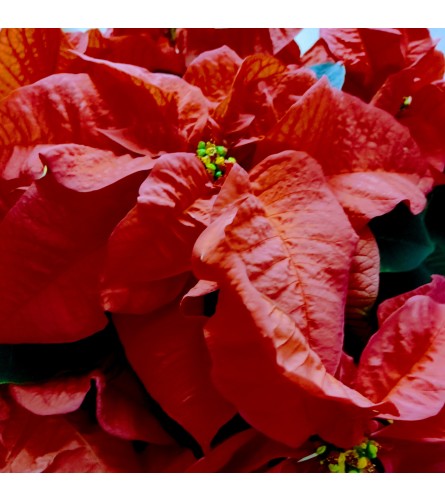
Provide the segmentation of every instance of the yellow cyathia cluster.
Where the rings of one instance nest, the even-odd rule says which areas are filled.
[[[233,164],[236,162],[235,158],[231,157],[226,158],[228,149],[223,146],[218,146],[211,142],[200,141],[198,145],[196,153],[198,157],[204,165],[207,171],[213,178],[213,180],[217,180],[225,174],[228,164]]]
[[[351,449],[343,451],[332,450],[319,462],[328,468],[329,472],[336,473],[373,473],[378,472],[373,461],[377,456],[379,447],[376,441],[371,440],[367,440]]]
[[[320,445],[314,453],[299,460],[300,463],[314,458],[318,458],[320,464],[324,466],[327,472],[338,473],[373,473],[378,472],[374,461],[377,457],[379,446],[377,442],[373,440],[365,440],[359,445],[347,450],[342,450],[328,444]]]

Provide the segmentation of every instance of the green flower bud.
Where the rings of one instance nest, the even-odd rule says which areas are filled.
[[[207,163],[206,166],[207,169],[213,172],[217,171],[216,170],[216,165],[212,163]]]
[[[227,149],[223,146],[216,146],[216,150],[217,154],[224,157],[227,153]]]
[[[327,446],[326,445],[322,445],[317,448],[316,453],[318,455],[320,455],[326,452],[327,448]]]
[[[206,154],[206,150],[202,148],[198,149],[197,148],[197,153],[198,157],[204,157]]]
[[[232,164],[236,163],[236,159],[234,157],[230,157],[226,159],[226,162],[230,163],[234,163]]]
[[[222,171],[218,170],[219,171],[216,171],[214,175],[216,179],[219,179],[223,175]]]
[[[199,141],[197,149],[205,149],[206,147],[206,143],[203,141]]]
[[[411,105],[412,101],[412,96],[404,96],[402,100],[402,102],[403,106],[407,107]]]
[[[371,443],[368,443],[367,451],[367,455],[370,459],[374,459],[377,457],[378,451],[378,447],[375,445]]]

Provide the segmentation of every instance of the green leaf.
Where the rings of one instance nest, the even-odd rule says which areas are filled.
[[[445,275],[445,224],[444,220],[445,208],[445,186],[437,186],[430,195],[427,209],[425,217],[425,223],[429,233],[430,237],[434,244],[434,250],[426,259],[424,264],[431,274],[436,274]]]
[[[73,343],[57,344],[30,344],[0,345],[0,384],[40,382],[62,375],[74,375],[88,372],[103,365],[107,360],[115,359],[116,354],[122,356],[123,351],[113,327],[111,323],[107,328],[87,338]]]
[[[379,295],[376,301],[377,305],[387,299],[397,296],[415,289],[431,281],[431,274],[423,263],[415,269],[406,272],[394,273],[380,273]]]
[[[341,89],[344,83],[345,79],[346,71],[344,65],[338,62],[336,63],[324,63],[311,66],[308,68],[315,73],[319,80],[323,75],[327,77],[332,87],[339,89]]]
[[[415,269],[423,263],[427,257],[433,253],[435,246],[430,237],[425,224],[425,212],[418,215],[412,215],[407,206],[402,203],[394,208],[391,212],[382,216],[375,218],[368,224],[375,237],[380,251],[381,266],[380,273],[397,273],[410,271]]]

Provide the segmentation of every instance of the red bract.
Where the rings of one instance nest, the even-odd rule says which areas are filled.
[[[229,93],[235,77],[242,62],[242,59],[233,50],[226,46],[211,51],[207,51],[199,55],[189,66],[184,75],[184,79],[191,84],[199,87],[204,95],[212,102],[213,106],[222,101]]]
[[[409,298],[422,295],[432,298],[436,302],[440,304],[445,304],[445,281],[443,276],[433,275],[431,282],[426,284],[411,291],[394,297],[383,302],[378,309],[378,318],[380,323],[381,323],[390,317],[392,313],[398,310]]]
[[[271,129],[293,103],[313,85],[316,80],[311,72],[285,65],[273,57],[264,55],[253,55],[245,59],[241,65],[228,94],[215,110],[212,116],[218,125],[217,129],[211,131],[218,140],[226,139],[231,147],[259,140]]]
[[[171,73],[182,75],[187,67],[198,57],[205,52],[227,46],[243,58],[253,53],[267,53],[275,56],[287,63],[296,63],[299,58],[299,49],[294,39],[301,29],[194,29],[154,28],[140,29],[128,28],[124,29],[120,28],[102,32],[98,30],[91,30],[84,34],[70,33],[66,35],[77,51],[98,59],[135,65],[149,69],[150,71]]]
[[[115,315],[116,326],[128,358],[147,390],[161,406],[165,412],[186,429],[198,442],[206,453],[211,441],[220,427],[234,415],[235,411],[231,405],[225,401],[215,388],[210,377],[211,364],[203,337],[203,318],[185,318],[177,304],[173,303],[150,315]]]
[[[349,29],[322,29],[319,34],[325,42],[333,59],[344,63],[346,67],[345,91],[359,96],[368,102],[389,76],[409,67],[428,52],[434,50],[434,45],[427,29],[385,29],[351,28]],[[436,53],[439,66],[434,65],[428,70],[436,72],[437,76],[432,80],[443,77],[443,55]]]
[[[0,298],[1,344],[73,342],[115,325],[121,344],[87,367],[61,374],[55,367],[51,380],[30,376],[25,385],[13,385],[0,403],[0,444],[4,470],[77,471],[320,471],[320,460],[299,462],[323,445],[338,457],[370,437],[378,441],[387,470],[413,470],[397,454],[408,442],[444,444],[445,280],[437,275],[432,283],[379,305],[377,332],[372,332],[373,306],[387,290],[379,290],[379,249],[367,223],[404,202],[418,215],[435,181],[440,177],[444,159],[442,83],[436,81],[443,69],[443,57],[436,51],[426,30],[385,29],[321,30],[322,40],[301,60],[293,38],[298,30],[206,30],[120,29],[67,35],[53,30],[6,30],[0,54],[0,119]],[[341,60],[346,68],[346,92],[338,90],[304,64]],[[23,379],[5,368],[5,380],[21,384]],[[357,469],[375,472],[376,464],[364,460]],[[357,350],[350,347],[350,334],[356,335]],[[42,46],[47,46],[48,60],[43,59]],[[371,443],[370,461],[378,447]]]
[[[445,71],[444,54],[436,49],[427,29],[322,29],[321,40],[305,57],[307,62],[342,61],[346,67],[346,81],[343,89],[364,99],[396,116],[404,125],[408,126],[412,135],[433,166],[442,171],[444,163],[444,148],[442,136],[435,131],[443,128],[442,98],[438,92],[435,82],[442,79]],[[320,53],[319,47],[326,47],[324,53]]]
[[[60,70],[68,62],[69,56],[68,50],[73,48],[62,31],[58,29],[7,29],[0,30],[0,98],[4,97],[14,90],[22,86],[31,84]]]
[[[414,101],[416,93],[426,86],[433,82],[442,78],[445,70],[445,63],[443,54],[432,47],[409,66],[400,71],[389,76],[373,97],[371,103],[397,116],[401,119],[405,116],[411,104],[407,102],[404,106],[404,100],[408,97]]]
[[[109,108],[104,102],[90,78],[84,74],[75,75],[61,74],[50,76],[33,84],[19,89],[0,102],[0,116],[3,124],[0,133],[1,154],[0,155],[2,179],[16,179],[24,176],[27,186],[32,179],[40,176],[42,169],[41,162],[28,164],[24,161],[26,156],[19,161],[13,156],[22,151],[27,155],[37,146],[48,144],[73,143],[108,149],[113,145],[99,130],[116,126]]]
[[[401,113],[399,118],[400,122],[409,128],[411,134],[433,166],[441,172],[444,170],[445,162],[445,141],[443,135],[440,131],[445,127],[445,87],[443,81],[432,83],[423,87],[412,96],[412,104],[405,112]]]
[[[133,472],[142,470],[139,460],[130,443],[110,436],[89,421],[86,415],[81,412],[77,412],[69,416],[37,416],[11,402],[7,398],[2,400],[3,412],[0,423],[1,442],[0,447],[0,467],[2,472]]]
[[[188,141],[200,134],[207,121],[207,106],[202,94],[179,78],[171,75],[156,75],[135,67],[108,63],[83,56],[82,65],[91,73],[91,77],[85,74],[67,74],[53,75],[34,84],[20,89],[1,102],[0,110],[3,126],[0,133],[2,178],[6,180],[25,177],[22,185],[39,176],[41,171],[41,165],[31,164],[25,160],[35,146],[45,144],[76,143],[121,153],[129,150],[138,154],[154,155],[167,151],[185,150]],[[21,152],[20,162],[14,157]]]
[[[375,402],[385,400],[393,402],[399,411],[401,420],[420,420],[437,414],[445,403],[445,387],[443,374],[444,366],[445,346],[444,336],[445,330],[445,307],[428,297],[416,296],[407,300],[405,304],[387,318],[378,331],[371,339],[362,354],[356,380],[354,387]]]
[[[123,147],[137,154],[158,155],[162,153],[187,150],[190,141],[198,141],[207,122],[208,113],[206,101],[199,90],[173,75],[151,73],[143,68],[95,59],[78,54],[80,65],[79,71],[87,71],[91,76],[92,81],[108,104],[117,123],[114,127],[107,126],[101,133]]]
[[[374,237],[367,226],[359,234],[360,238],[352,259],[350,273],[345,314],[349,325],[354,328],[354,333],[367,337],[370,333],[364,320],[376,300],[378,292],[379,280],[380,259],[377,244]]]
[[[53,415],[69,413],[79,409],[87,393],[90,389],[91,379],[89,375],[81,377],[74,377],[52,380],[40,385],[11,385],[9,388],[13,399],[22,407],[37,415]]]
[[[177,43],[179,51],[184,54],[187,64],[190,64],[200,53],[226,45],[232,49],[241,57],[245,57],[256,52],[273,54],[286,62],[297,62],[299,55],[299,50],[297,45],[294,40],[300,29],[244,29],[232,29],[177,29]]]
[[[2,328],[0,336],[2,343],[41,342],[69,342],[91,335],[105,326],[106,321],[99,299],[99,268],[103,258],[104,246],[113,228],[134,203],[138,186],[146,174],[137,170],[147,169],[147,165],[138,165],[134,169],[131,157],[120,159],[109,153],[76,147],[66,149],[62,155],[53,152],[48,159],[54,174],[50,172],[28,189],[6,215],[0,225],[0,264],[2,279],[0,287]],[[69,153],[78,150],[90,159],[95,158],[89,165],[89,176],[82,176],[82,168],[74,172],[65,169],[64,159],[73,160]],[[114,162],[114,168],[122,171],[109,173],[113,180],[110,185],[105,185],[101,173],[106,175],[109,162]],[[85,158],[80,153],[74,162],[81,162]],[[32,259],[24,259],[24,255],[32,255]]]
[[[220,289],[216,313],[205,326],[206,338],[213,362],[213,375],[216,385],[250,423],[270,436],[294,446],[301,444],[316,429],[317,423],[302,409],[310,407],[311,391],[306,392],[311,385],[315,393],[325,393],[347,405],[356,399],[358,407],[368,405],[358,394],[339,385],[326,371],[335,372],[341,354],[343,319],[342,312],[346,296],[349,268],[356,237],[343,212],[327,187],[319,166],[303,153],[285,152],[267,159],[251,171],[252,193],[244,193],[239,203],[216,219],[201,236],[195,247],[195,271],[200,278],[217,281]],[[237,180],[233,168],[221,193]],[[330,217],[330,225],[325,224],[326,212]],[[323,311],[317,306],[323,301]]]
[[[340,210],[336,216],[335,199],[320,187],[323,180],[315,180],[316,167],[300,153],[289,152],[270,157],[251,171],[253,195],[247,192],[239,206],[215,220],[201,236],[195,248],[195,273],[204,279],[217,281],[220,289],[216,312],[206,325],[206,337],[213,363],[213,375],[216,385],[227,399],[233,403],[248,422],[269,436],[292,446],[297,446],[314,433],[340,446],[359,438],[354,433],[365,432],[373,413],[408,420],[420,420],[435,415],[444,404],[443,387],[443,323],[445,319],[443,306],[426,297],[413,297],[386,319],[363,352],[357,373],[346,377],[358,392],[354,392],[328,375],[326,368],[333,373],[338,365],[341,342],[331,334],[336,331],[335,322],[343,320],[336,307],[343,309],[347,284],[340,276],[347,276],[354,245],[354,237]],[[324,213],[329,213],[330,225],[324,224]],[[346,420],[350,423],[346,435],[342,429]],[[305,419],[312,411],[317,412],[317,418]],[[314,251],[317,245],[323,245],[323,251]],[[264,172],[268,183],[262,185]]]
[[[284,148],[306,151],[320,163],[331,187],[348,214],[354,226],[359,229],[373,217],[386,213],[401,201],[407,201],[413,213],[419,213],[425,205],[425,193],[432,188],[432,178],[427,165],[406,128],[397,123],[391,116],[355,98],[330,87],[326,80],[322,80],[304,94],[289,110],[266,136],[259,150],[260,158]]]
[[[103,430],[113,436],[128,440],[138,440],[161,445],[171,445],[175,442],[160,425],[156,419],[148,403],[147,398],[138,380],[129,370],[121,369],[120,373],[106,375],[99,370],[82,376],[57,378],[41,384],[10,385],[10,392],[14,400],[21,406],[36,415],[61,415],[73,412],[79,409],[91,387],[93,381],[97,391],[95,412],[98,423]]]
[[[387,440],[382,438],[382,444],[386,449],[382,451],[381,458],[385,471],[389,473],[393,472],[400,473],[443,473],[445,470],[445,447],[443,441],[439,443],[417,443],[410,441],[393,439]]]
[[[304,448],[298,449],[293,449],[279,443],[270,440],[253,429],[238,433],[216,447],[205,457],[191,465],[186,472],[200,473],[209,472],[237,472],[241,473],[250,472],[261,472],[263,467],[267,466],[270,461],[290,456],[304,457],[306,451]]]
[[[109,241],[109,248],[103,276],[103,285],[102,298],[105,309],[115,312],[140,313],[148,313],[176,298],[190,279],[190,255],[196,239],[208,223],[210,207],[215,191],[202,164],[192,153],[177,153],[163,156],[154,162],[153,171],[146,181],[140,186],[137,204],[116,227]]]
[[[96,29],[86,32],[77,43],[77,50],[91,57],[110,61],[135,65],[145,68],[151,71],[171,73],[181,75],[185,69],[184,58],[174,47],[171,30],[167,29],[115,29],[104,33]]]

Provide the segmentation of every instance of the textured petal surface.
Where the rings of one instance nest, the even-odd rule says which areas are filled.
[[[380,439],[382,437],[390,439],[399,439],[409,441],[413,441],[421,443],[434,442],[439,442],[443,443],[445,439],[445,411],[443,408],[437,415],[423,420],[413,421],[396,421],[391,425],[384,428],[376,434],[376,439]]]
[[[78,53],[79,71],[88,73],[112,109],[113,115],[119,117],[119,126],[114,130],[102,131],[112,140],[136,153],[156,155],[166,152],[189,150],[188,144],[193,143],[192,150],[200,139],[208,118],[208,103],[200,89],[173,75],[161,73],[152,73],[141,67],[92,58]]]
[[[411,298],[382,324],[379,330],[371,339],[362,354],[356,380],[354,387],[375,402],[385,400],[393,402],[400,413],[400,420],[418,420],[433,416],[441,410],[445,402],[445,305],[438,303],[426,296],[416,296]]]
[[[260,471],[262,467],[266,466],[271,460],[294,456],[301,457],[305,456],[305,451],[297,449],[293,449],[269,439],[259,433],[253,429],[249,429],[233,436],[209,452],[209,454],[192,465],[186,472],[203,473],[213,473],[217,472],[242,473]]]
[[[184,75],[184,79],[191,84],[199,87],[207,98],[211,101],[217,103],[225,98],[229,92],[234,78],[241,64],[242,60],[236,53],[227,46],[224,46],[217,49],[200,54],[189,66]]]
[[[249,195],[237,209],[236,215],[222,215],[206,229],[197,242],[194,252],[196,260],[194,268],[199,278],[217,281],[220,288],[216,312],[205,326],[206,337],[213,363],[212,375],[218,388],[234,404],[247,421],[272,438],[292,446],[298,446],[321,425],[308,408],[321,403],[317,397],[339,401],[346,413],[348,405],[364,409],[371,406],[369,401],[340,383],[326,372],[325,364],[332,373],[336,370],[341,352],[343,315],[350,261],[356,244],[356,237],[335,199],[327,188],[318,165],[305,154],[289,151],[269,158],[251,171],[252,189],[257,196]],[[319,278],[330,272],[336,273],[330,278]],[[325,417],[324,411],[319,409],[320,421]],[[328,212],[331,217],[328,225],[324,216]]]
[[[431,283],[428,283],[406,293],[398,295],[392,298],[386,300],[379,305],[378,312],[378,318],[380,325],[394,312],[404,305],[409,298],[416,296],[428,296],[436,302],[440,304],[445,304],[445,277],[438,275],[433,275],[432,278]]]
[[[121,147],[113,144],[98,130],[117,127],[117,119],[98,92],[88,75],[56,74],[43,79],[31,85],[18,89],[0,102],[0,166],[1,176],[7,178],[18,178],[27,172],[22,172],[24,162],[9,161],[16,150],[21,150],[22,154],[31,153],[36,145],[71,143],[77,143],[114,151],[122,151]],[[39,176],[33,174],[31,179]]]
[[[304,69],[291,69],[274,57],[263,54],[257,54],[248,57],[243,61],[235,78],[231,89],[225,100],[221,102],[215,111],[213,116],[224,132],[227,140],[234,143],[241,138],[247,139],[264,135],[299,97],[304,94],[309,87],[315,83],[316,79],[312,72]],[[246,117],[251,117],[250,121]]]
[[[280,29],[274,28],[270,29],[264,28],[247,29],[241,28],[217,29],[191,29],[182,29],[178,30],[178,47],[185,54],[187,65],[203,52],[217,48],[226,45],[232,49],[241,57],[245,57],[256,52],[275,54],[279,54],[291,42],[298,48],[296,44],[293,40],[301,29]]]
[[[127,369],[117,374],[105,376],[99,373],[94,377],[97,390],[97,399],[96,414],[98,422],[101,428],[113,436],[127,440],[136,440],[163,445],[170,445],[175,442],[162,427],[154,415],[143,387],[134,375]]]
[[[96,425],[90,422],[85,414],[77,412],[71,416],[41,416],[35,415],[11,403],[9,417],[0,421],[1,446],[1,452],[0,471],[5,472],[129,472],[142,471],[131,444],[108,435]]]
[[[5,28],[0,31],[0,98],[5,97],[13,90],[22,86],[31,84],[56,72],[58,65],[61,50],[71,48],[63,33],[60,29],[15,29]]]
[[[346,211],[353,225],[360,230],[365,227],[364,224],[375,217],[388,213],[401,202],[407,202],[412,213],[417,214],[423,210],[426,202],[425,193],[431,189],[431,180],[429,176],[420,181],[410,174],[383,171],[379,172],[365,172],[334,175],[328,179],[332,190]]]
[[[99,288],[99,273],[104,254],[104,246],[113,228],[134,203],[138,187],[145,174],[140,171],[100,190],[87,193],[71,191],[57,183],[50,174],[31,186],[9,212],[0,224],[0,267],[2,278],[0,289],[1,302],[0,315],[2,323],[1,342],[10,343],[68,342],[78,340],[102,329],[107,322],[100,303]]]
[[[346,29],[320,29],[320,36],[325,42],[336,59],[343,62],[346,66],[347,74],[344,90],[369,101],[378,88],[384,83],[387,77],[400,71],[409,66],[433,47],[428,29],[388,29],[348,28]]]
[[[254,193],[264,205],[267,220],[261,221],[260,212],[257,220],[251,220],[253,228],[265,228],[250,239],[250,248],[237,247],[251,275],[253,275],[257,289],[276,301],[278,306],[292,317],[330,372],[335,370],[343,333],[343,316],[347,277],[357,238],[343,212],[327,186],[319,166],[314,160],[303,153],[284,152],[265,160],[251,171],[250,176]],[[325,305],[322,314],[317,305],[321,299]],[[328,213],[331,221],[327,225],[324,216]],[[236,245],[236,234],[232,243]],[[277,254],[273,256],[275,244]]]
[[[148,157],[133,158],[129,155],[118,156],[110,151],[103,150],[77,144],[68,144],[59,146],[48,146],[40,149],[40,160],[47,167],[57,182],[71,190],[79,192],[87,192],[96,191],[115,183],[132,174],[140,171],[149,172],[154,162]]]
[[[432,187],[432,181],[427,166],[407,129],[399,124],[388,114],[362,102],[354,97],[330,87],[324,77],[303,95],[268,134],[259,153],[260,158],[284,148],[306,151],[321,164],[325,173],[355,225],[360,225],[376,215],[386,213],[399,201],[406,200],[411,203],[412,212],[420,212],[425,203],[424,194]]]
[[[72,412],[79,409],[91,387],[91,383],[94,379],[97,389],[96,414],[100,427],[111,435],[128,440],[138,440],[162,445],[173,444],[173,440],[162,428],[150,409],[146,394],[134,375],[127,371],[123,371],[117,375],[107,376],[98,371],[93,373],[77,377],[55,379],[41,384],[21,385],[10,385],[10,392],[15,401],[21,406],[36,415],[59,415]]]
[[[178,54],[168,37],[169,29],[154,28],[150,29],[140,29],[129,28],[125,29],[115,29],[110,33],[104,33],[96,29],[87,31],[87,41],[82,52],[89,56],[110,61],[135,65],[145,68],[151,71],[158,71],[180,75],[184,72],[185,68],[182,54]]]
[[[372,232],[366,227],[359,235],[360,237],[352,260],[349,281],[346,309],[346,316],[348,320],[358,319],[368,312],[376,300],[378,292],[380,261],[378,247]]]
[[[164,156],[156,161],[151,174],[141,186],[137,204],[118,225],[111,236],[108,245],[108,253],[102,282],[102,300],[106,309],[114,312],[147,313],[172,300],[178,295],[190,277],[191,264],[190,260],[192,249],[196,239],[208,223],[213,191],[213,187],[203,165],[192,153],[177,153]]]
[[[244,280],[236,276],[231,283],[221,286],[216,313],[205,326],[206,338],[213,364],[212,375],[217,387],[226,398],[233,403],[246,421],[271,438],[293,447],[300,446],[310,435],[318,434],[328,441],[341,445],[356,441],[362,437],[364,430],[363,426],[373,414],[373,405],[365,398],[342,384],[328,373],[318,357],[301,334],[293,321]],[[349,421],[348,428],[344,427],[344,421]]]
[[[149,393],[160,405],[164,411],[187,430],[199,443],[203,450],[207,450],[218,429],[234,415],[235,411],[220,395],[210,380],[210,361],[203,337],[203,318],[184,317],[178,305],[174,303],[161,309],[150,315],[115,315],[115,323],[128,359]]]
[[[10,385],[10,392],[15,401],[24,408],[37,415],[54,415],[67,413],[78,410],[91,386],[91,379],[89,375],[81,377],[75,377],[51,380],[43,384],[35,385]]]
[[[381,443],[384,449],[379,453],[379,457],[383,464],[386,473],[441,473],[445,472],[445,446],[443,442],[435,443],[426,443],[424,442],[418,443],[407,440],[390,438],[386,439],[382,438]]]

